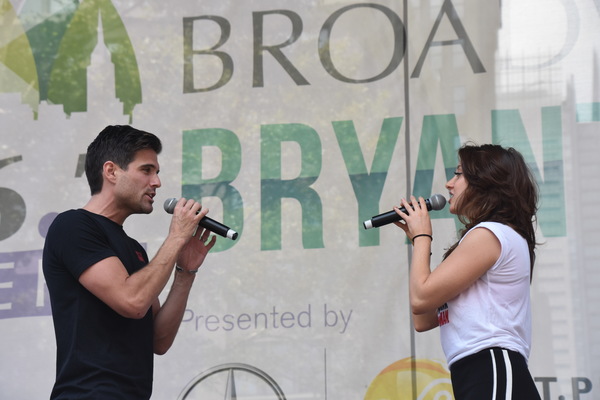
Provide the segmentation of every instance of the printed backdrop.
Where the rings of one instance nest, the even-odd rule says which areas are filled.
[[[365,231],[361,222],[390,209],[409,193],[428,197],[436,193],[448,196],[444,186],[457,164],[456,151],[466,141],[514,146],[524,154],[538,181],[542,197],[538,225],[540,246],[532,286],[534,333],[530,367],[544,399],[591,399],[600,397],[600,230],[600,215],[595,198],[600,194],[600,0],[489,1],[459,0],[353,2],[348,0],[254,1],[0,0],[0,399],[43,399],[49,396],[55,372],[55,343],[47,292],[41,270],[41,254],[47,227],[58,212],[83,206],[90,196],[82,165],[87,146],[106,124],[127,124],[156,133],[165,145],[160,157],[162,182],[153,214],[131,216],[124,228],[154,255],[168,231],[170,218],[161,205],[170,197],[195,197],[210,209],[210,215],[240,233],[237,241],[221,238],[198,275],[177,340],[169,352],[155,360],[154,399],[452,399],[449,375],[436,331],[414,334],[409,315],[407,281],[411,250],[401,231],[392,225]],[[434,228],[433,264],[456,237],[457,222],[447,209],[432,212]]]

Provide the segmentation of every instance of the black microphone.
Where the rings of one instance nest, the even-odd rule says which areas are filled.
[[[364,229],[369,229],[374,227],[378,227],[402,220],[402,218],[393,210],[373,217],[369,220],[363,222]],[[435,210],[440,210],[444,208],[446,203],[446,198],[439,194],[435,194],[429,199],[425,200],[428,211]],[[400,210],[405,213],[408,211],[403,207],[400,207]]]
[[[200,226],[214,233],[227,238],[234,240],[236,240],[238,236],[237,232],[222,224],[206,216],[204,216],[199,222],[199,226]],[[178,198],[170,198],[165,201],[164,206],[165,211],[170,214],[173,214]]]

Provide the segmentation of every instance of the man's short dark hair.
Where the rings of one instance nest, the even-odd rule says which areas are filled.
[[[145,149],[152,149],[158,154],[162,151],[162,145],[160,139],[151,133],[136,129],[128,125],[110,125],[103,129],[88,147],[86,156],[85,167],[86,175],[92,196],[101,191],[103,183],[103,166],[105,162],[111,161],[118,165],[122,169],[126,170],[128,166],[133,160],[137,151]]]

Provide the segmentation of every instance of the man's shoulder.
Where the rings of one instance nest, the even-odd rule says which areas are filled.
[[[49,236],[53,236],[58,235],[62,237],[69,237],[73,239],[85,232],[89,232],[91,233],[100,231],[101,221],[102,216],[94,214],[82,209],[70,209],[60,213],[55,217],[50,226],[48,233]]]
[[[83,222],[82,223],[95,221],[101,223],[106,220],[109,221],[107,218],[101,215],[93,213],[81,208],[76,209],[72,209],[64,211],[58,214],[55,218],[53,222],[58,224]]]

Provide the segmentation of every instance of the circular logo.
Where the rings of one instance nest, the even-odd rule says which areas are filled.
[[[434,360],[405,358],[390,365],[380,372],[370,384],[364,399],[369,400],[451,400],[454,399],[449,372],[442,363]]]
[[[268,400],[286,400],[284,393],[279,386],[269,375],[257,368],[249,365],[238,363],[230,363],[214,367],[202,373],[193,379],[184,389],[178,398],[180,400],[202,399],[203,400],[216,399],[220,400],[225,399],[235,399],[239,396],[251,396],[257,398]]]

